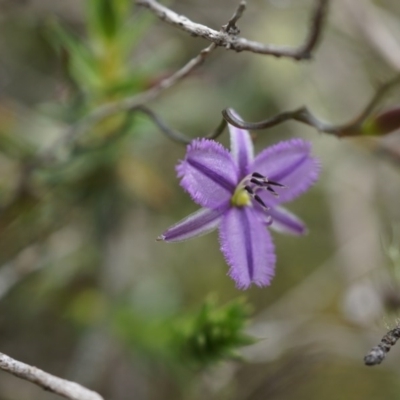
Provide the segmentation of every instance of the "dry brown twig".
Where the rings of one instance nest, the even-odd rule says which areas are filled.
[[[365,365],[371,366],[380,364],[383,361],[390,350],[396,343],[400,337],[400,327],[397,326],[393,329],[389,330],[382,338],[379,344],[373,347],[368,354],[364,357],[364,361]]]
[[[192,21],[186,17],[178,14],[154,0],[137,0],[136,4],[146,8],[163,21],[194,36],[201,37],[221,47],[239,52],[243,51],[247,51],[259,54],[291,58],[297,60],[309,59],[320,37],[322,30],[329,0],[317,0],[315,8],[311,18],[310,29],[304,43],[297,47],[270,45],[237,37],[239,31],[235,29],[233,34],[231,29],[217,31],[206,26]],[[225,25],[229,28],[235,27],[235,24],[242,14],[246,5],[246,1],[241,1],[240,5],[237,12],[238,17],[231,19],[232,23]]]
[[[232,17],[228,22],[227,24],[222,26],[222,31],[227,33],[230,35],[237,36],[240,32],[241,31],[237,28],[236,23],[242,16],[245,10],[247,5],[247,1],[245,0],[241,0],[235,12]]]
[[[46,390],[64,397],[71,400],[105,400],[99,394],[84,387],[74,382],[68,381],[52,375],[37,368],[16,360],[0,352],[0,369],[10,373],[17,377],[26,380],[39,386]]]

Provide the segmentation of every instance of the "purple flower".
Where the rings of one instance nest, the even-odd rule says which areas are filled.
[[[272,239],[267,227],[298,236],[307,232],[303,222],[279,205],[294,199],[307,190],[317,180],[319,172],[319,162],[309,154],[311,149],[310,143],[301,139],[293,139],[279,143],[264,150],[254,158],[252,141],[248,132],[230,125],[231,152],[215,141],[207,139],[195,139],[187,148],[186,158],[177,166],[178,175],[181,179],[181,185],[202,208],[166,230],[158,239],[170,242],[177,242],[205,234],[219,227],[221,250],[230,268],[229,274],[235,281],[238,288],[245,289],[253,283],[259,286],[269,285],[274,274],[276,258]]]

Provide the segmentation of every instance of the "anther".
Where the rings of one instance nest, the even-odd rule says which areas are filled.
[[[279,194],[271,187],[270,186],[270,182],[259,181],[259,180],[255,178],[251,178],[250,181],[250,183],[252,183],[258,187],[258,188],[265,189],[272,193],[275,197],[279,197]],[[279,184],[277,186],[281,187],[284,185]]]
[[[259,180],[255,178],[251,178],[250,181],[250,183],[252,183],[258,186],[264,186],[265,184],[265,182],[261,181],[259,181]]]
[[[277,186],[281,188],[286,188],[286,186],[278,182],[269,180],[268,178],[257,172],[253,172],[251,176],[250,182],[260,186],[266,186],[270,185]]]
[[[272,189],[271,187],[267,186],[266,189],[272,193],[275,197],[279,197],[279,194]]]
[[[269,208],[264,202],[261,198],[262,197],[258,196],[250,186],[247,185],[243,188],[266,210],[270,209]]]
[[[244,188],[250,195],[254,196],[255,194],[253,190],[250,186],[246,185]]]
[[[269,208],[257,194],[256,195],[255,193],[254,198],[264,209],[268,210]]]
[[[277,182],[268,180],[268,184],[270,185],[274,185],[282,188],[286,188],[288,187],[284,185]]]

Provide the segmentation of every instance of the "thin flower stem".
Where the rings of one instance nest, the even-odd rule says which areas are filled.
[[[137,0],[136,4],[148,9],[160,19],[165,22],[194,36],[198,36],[214,43],[218,46],[224,47],[238,52],[245,51],[266,55],[271,55],[277,57],[285,57],[297,60],[309,59],[322,33],[327,8],[329,0],[317,0],[310,23],[309,31],[304,43],[297,47],[271,45],[245,39],[231,34],[229,29],[225,30],[217,31],[206,26],[192,21],[186,17],[178,14],[154,0]],[[238,10],[230,21],[225,27],[229,28],[233,27],[242,14],[246,4],[246,1],[241,1]]]
[[[16,360],[0,352],[0,369],[10,373],[22,379],[26,380],[39,386],[46,390],[64,397],[71,400],[105,400],[99,394],[84,387],[74,382],[68,381],[52,375],[37,368]]]
[[[222,134],[227,125],[226,119],[222,118],[221,122],[213,132],[206,136],[205,137],[205,138],[210,139],[215,139]]]
[[[268,119],[257,122],[247,122],[237,118],[235,115],[235,111],[231,108],[224,109],[222,112],[223,117],[232,125],[242,129],[251,130],[261,130],[270,128],[289,120],[294,120],[315,127],[318,131],[337,134],[337,127],[318,119],[305,107],[301,107],[292,111],[288,111],[280,113]]]
[[[138,111],[143,113],[147,115],[158,127],[168,138],[178,143],[186,145],[190,143],[194,139],[189,137],[178,131],[172,129],[168,127],[164,121],[153,111],[149,108],[145,106],[139,106],[133,111],[137,112]],[[227,123],[223,117],[220,123],[215,130],[208,135],[203,137],[210,139],[214,139],[218,137],[224,130],[227,124]]]
[[[341,137],[356,136],[360,134],[360,129],[362,125],[368,118],[379,103],[392,87],[400,83],[400,75],[397,76],[380,86],[369,102],[362,111],[356,118],[345,124],[339,125],[328,123],[316,117],[307,107],[303,107],[290,111],[285,111],[265,120],[257,122],[247,122],[237,118],[233,109],[229,108],[222,111],[223,118],[231,124],[239,128],[249,130],[260,130],[270,128],[289,120],[300,122],[313,127],[319,131]]]
[[[391,89],[396,85],[400,83],[400,73],[392,79],[386,82],[379,87],[375,94],[371,99],[359,116],[355,119],[354,123],[360,125],[367,119],[376,107]]]

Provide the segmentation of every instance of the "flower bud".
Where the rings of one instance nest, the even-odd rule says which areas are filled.
[[[362,131],[364,135],[368,135],[375,136],[384,135],[395,131],[400,129],[400,106],[397,106],[390,109],[383,111],[376,115],[371,117],[366,120],[362,127]]]

